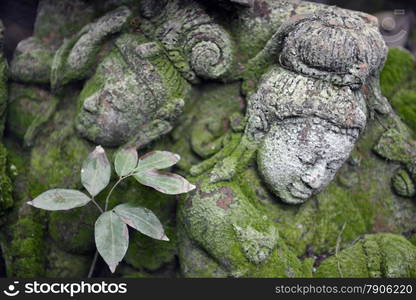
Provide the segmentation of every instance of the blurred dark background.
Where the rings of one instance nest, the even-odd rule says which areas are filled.
[[[412,0],[408,1],[384,0],[363,0],[359,1],[353,0],[311,0],[314,2],[318,2],[332,5],[336,5],[345,8],[367,12],[375,15],[379,18],[380,24],[380,29],[385,37],[386,41],[389,46],[404,46],[416,54],[416,36],[415,23],[416,1]],[[39,0],[0,0],[0,18],[3,22],[6,28],[4,33],[5,37],[5,50],[7,58],[10,59],[14,49],[19,41],[31,35],[36,15],[36,11]]]

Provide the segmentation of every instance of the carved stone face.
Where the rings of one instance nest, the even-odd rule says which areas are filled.
[[[359,135],[358,129],[343,129],[319,118],[298,118],[294,119],[288,119],[279,124],[274,125],[266,136],[259,151],[258,160],[260,171],[273,192],[279,196],[285,202],[295,204],[304,202],[313,195],[319,192],[330,183],[339,169],[349,156]]]
[[[82,106],[78,115],[76,127],[81,134],[88,139],[98,144],[109,146],[119,145],[128,141],[131,137],[135,135],[139,128],[151,120],[164,98],[154,98],[152,91],[147,85],[140,81],[139,76],[129,68],[119,52],[115,51],[103,60],[99,66],[95,74],[85,86],[81,94]]]

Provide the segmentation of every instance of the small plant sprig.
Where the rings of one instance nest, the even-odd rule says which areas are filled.
[[[88,277],[92,276],[99,253],[107,264],[113,273],[127,252],[129,240],[128,229],[127,225],[140,232],[152,238],[164,241],[169,241],[159,220],[152,211],[144,207],[136,206],[126,203],[118,205],[108,211],[109,199],[116,187],[125,179],[132,176],[140,183],[153,188],[163,193],[172,195],[186,193],[196,188],[184,178],[176,174],[160,171],[177,163],[180,159],[179,155],[165,151],[156,151],[150,152],[139,158],[136,149],[130,148],[120,150],[116,153],[114,164],[118,179],[107,194],[104,209],[95,201],[95,197],[109,185],[111,176],[111,165],[104,150],[101,146],[97,146],[94,151],[90,153],[83,163],[81,171],[81,181],[90,196],[80,191],[71,189],[50,189],[27,203],[37,208],[51,211],[71,209],[84,206],[91,202],[98,208],[101,214],[96,221],[94,233],[97,250],[92,263]]]

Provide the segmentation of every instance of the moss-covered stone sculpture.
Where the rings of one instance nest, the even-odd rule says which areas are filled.
[[[369,15],[305,1],[243,0],[208,1],[204,0],[128,0],[122,1],[40,0],[33,35],[18,44],[9,68],[0,53],[0,119],[7,114],[5,148],[0,147],[0,244],[9,277],[85,277],[93,254],[93,207],[78,211],[47,213],[33,210],[24,203],[53,187],[80,188],[79,175],[82,159],[98,144],[104,145],[110,156],[120,147],[130,146],[181,153],[180,172],[198,186],[196,190],[180,199],[158,194],[125,181],[110,200],[110,207],[121,201],[150,207],[162,221],[171,241],[164,244],[133,234],[128,252],[116,275],[128,277],[158,277],[165,276],[210,277],[415,277],[416,213],[416,166],[414,113],[415,59],[404,49],[393,49],[387,50],[378,31],[376,19]],[[98,269],[98,276],[110,275]]]

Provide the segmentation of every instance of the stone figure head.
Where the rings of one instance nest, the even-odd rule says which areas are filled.
[[[367,118],[367,96],[363,86],[376,78],[386,58],[386,48],[373,16],[330,7],[310,15],[296,16],[289,22],[282,26],[265,48],[272,55],[277,55],[280,66],[273,68],[263,76],[257,90],[249,100],[247,133],[254,139],[261,140],[258,155],[259,170],[272,191],[287,203],[302,203],[328,185],[350,154],[360,134],[365,127]]]
[[[230,35],[208,15],[202,7],[194,1],[185,0],[163,1],[148,0],[140,2],[140,8],[143,18],[140,25],[141,33],[122,34],[115,42],[115,47],[111,53],[100,62],[93,76],[85,86],[81,95],[82,106],[77,121],[77,130],[85,137],[93,142],[107,146],[117,146],[128,142],[140,147],[155,138],[170,131],[173,123],[179,115],[191,83],[199,82],[199,78],[218,79],[226,75],[232,64],[232,45]],[[79,41],[91,39],[92,44],[112,31],[123,30],[120,26],[112,25],[111,12],[79,33],[74,49],[59,52],[63,53],[78,53],[76,45],[85,45]],[[118,8],[113,14],[120,12],[129,17],[128,9]]]
[[[109,146],[117,146],[130,141],[138,132],[146,132],[148,127],[156,121],[164,120],[168,121],[179,114],[184,101],[180,98],[174,99],[169,80],[164,76],[166,71],[157,67],[163,65],[169,68],[170,64],[163,56],[155,43],[141,43],[140,38],[127,33],[116,40],[116,47],[99,64],[93,77],[86,83],[80,96],[80,109],[77,118],[76,126],[81,135],[98,144]],[[170,80],[175,80],[177,91],[176,95],[181,96],[187,86],[184,79],[170,67]],[[158,60],[158,66],[153,61]]]
[[[319,192],[331,182],[337,171],[349,156],[360,134],[365,127],[367,110],[365,101],[361,93],[346,87],[335,86],[330,83],[317,79],[305,76],[277,67],[267,76],[263,80],[257,92],[253,95],[252,100],[261,104],[261,111],[273,111],[263,117],[263,122],[268,125],[258,153],[258,163],[260,172],[271,189],[275,193],[284,201],[290,203],[300,203]],[[290,81],[292,86],[291,91],[287,91]]]

